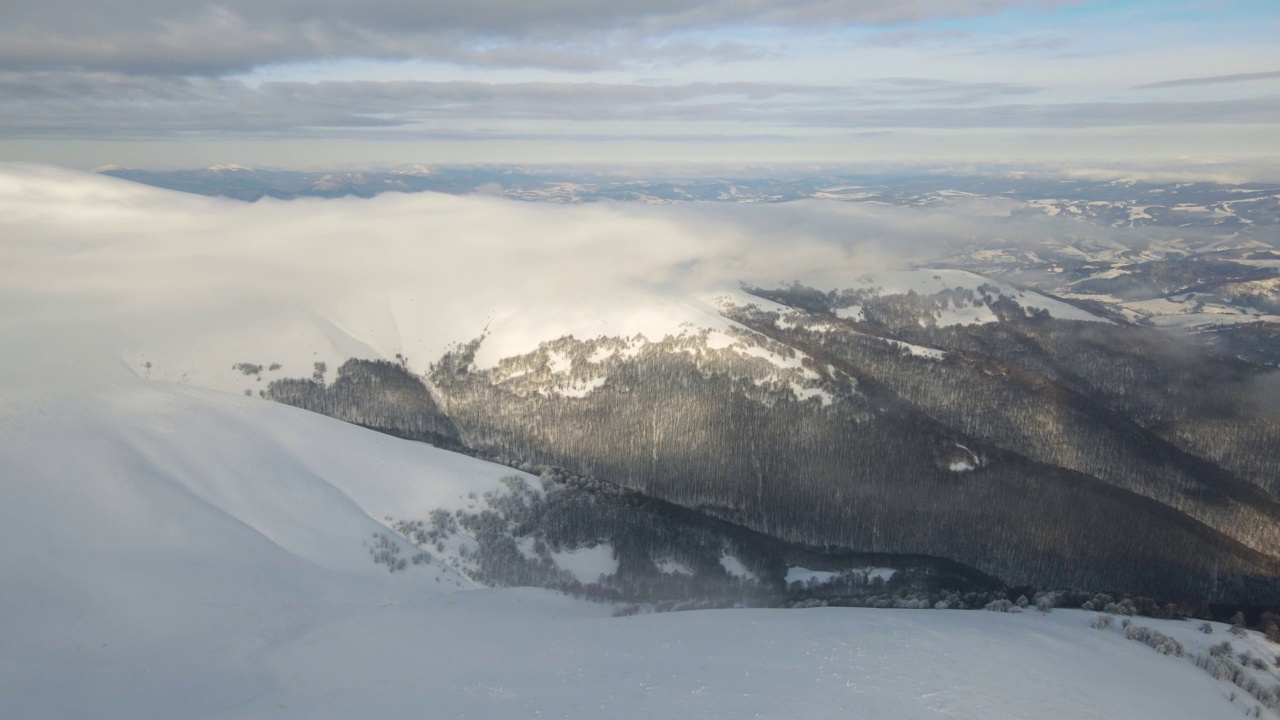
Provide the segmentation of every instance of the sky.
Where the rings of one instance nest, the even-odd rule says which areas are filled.
[[[47,0],[37,3],[0,0],[0,161],[33,161],[85,168],[108,164],[154,169],[221,163],[300,168],[418,163],[863,163],[868,162],[1137,163],[1164,166],[1237,161],[1280,166],[1280,4],[1272,0],[697,0],[424,0],[227,0],[213,4],[188,0]]]

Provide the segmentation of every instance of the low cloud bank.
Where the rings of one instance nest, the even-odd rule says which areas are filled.
[[[717,323],[713,299],[744,281],[767,285],[800,279],[828,289],[868,271],[927,263],[929,258],[990,241],[1107,232],[1048,218],[1011,217],[1004,201],[978,199],[950,209],[930,210],[811,201],[776,205],[696,204],[662,207],[615,203],[568,206],[469,196],[387,194],[371,199],[264,201],[251,204],[166,191],[87,173],[30,165],[3,165],[0,173],[0,326],[7,330],[1,370],[64,382],[71,376],[120,377],[122,372],[238,391],[246,382],[228,370],[236,362],[281,363],[290,375],[310,375],[313,362],[336,363],[350,356],[407,357],[422,371],[450,345],[488,333],[482,360],[492,361],[562,335],[657,335]]]

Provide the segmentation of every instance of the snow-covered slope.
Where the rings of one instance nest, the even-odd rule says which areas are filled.
[[[610,608],[532,590],[478,590],[437,561],[391,574],[370,560],[367,544],[379,532],[398,542],[378,521],[387,514],[422,515],[428,508],[463,505],[513,471],[258,400],[133,379],[96,390],[40,391],[4,405],[0,423],[0,641],[0,716],[18,718],[602,717],[861,717],[1010,719],[1100,717],[1179,719],[1233,718],[1251,706],[1187,661],[1165,657],[1116,633],[1088,629],[1088,614],[836,609],[778,611],[734,610],[609,618]],[[1193,642],[1193,624],[1141,620]]]
[[[402,717],[413,715],[466,718],[593,717],[714,718],[959,718],[990,720],[1022,718],[1124,718],[1230,720],[1254,704],[1226,699],[1232,691],[1183,659],[1164,657],[1113,632],[1089,630],[1087,613],[1076,612],[1012,616],[978,612],[834,609],[706,611],[621,618],[589,618],[579,605],[535,593],[487,592],[386,608],[330,624],[274,648],[264,659],[279,675],[282,686],[224,714],[228,717]],[[424,614],[456,622],[422,622]]]
[[[1056,318],[1090,322],[1106,321],[1070,304],[1034,292],[989,279],[971,272],[946,269],[919,269],[899,271],[882,271],[863,274],[850,280],[846,278],[840,286],[858,290],[878,289],[880,294],[902,294],[913,293],[926,296],[945,291],[959,289],[980,292],[985,289],[990,295],[1009,297],[1028,310],[1041,310]],[[954,306],[937,318],[937,326],[996,322],[998,318],[990,308],[980,303],[962,306]],[[860,317],[860,309],[848,308],[837,312],[842,317]]]
[[[286,407],[213,392],[137,381],[103,387],[33,393],[0,409],[0,608],[0,717],[202,717],[271,685],[271,675],[256,660],[260,651],[312,624],[473,585],[438,561],[391,574],[370,557],[382,535],[407,559],[417,553],[376,520],[388,512],[463,505],[468,493],[490,490],[508,470],[416,443],[398,440]]]

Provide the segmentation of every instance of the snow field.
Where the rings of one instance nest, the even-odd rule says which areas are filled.
[[[981,612],[843,609],[702,611],[603,619],[580,603],[536,591],[478,591],[387,608],[321,625],[270,650],[263,657],[279,685],[218,717],[392,717],[423,713],[455,718],[602,717],[702,718],[867,718],[1007,720],[1070,718],[1125,718],[1227,720],[1244,716],[1216,682],[1189,662],[1163,656],[1118,634],[1088,628],[1089,613],[1070,611],[1013,615]]]

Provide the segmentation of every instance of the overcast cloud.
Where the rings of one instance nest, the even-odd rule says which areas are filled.
[[[594,142],[596,160],[635,155],[638,139],[669,144],[672,156],[696,159],[708,144],[736,137],[744,160],[755,156],[752,138],[768,140],[770,159],[778,159],[778,143],[793,142],[843,160],[895,160],[920,132],[947,132],[947,155],[986,159],[994,144],[1006,160],[1040,152],[1114,160],[1122,139],[1089,144],[1084,135],[1112,127],[1143,138],[1141,152],[1200,157],[1280,155],[1280,139],[1259,147],[1257,137],[1280,137],[1280,10],[1270,1],[1091,2],[1086,0],[575,0],[302,1],[50,0],[0,5],[0,159],[89,163],[104,156],[126,166],[144,145],[181,163],[198,143],[223,143],[228,161],[271,163],[284,141],[321,164],[335,153],[334,140],[393,142],[412,152],[415,142],[448,141],[455,161],[472,147],[477,160],[502,161],[486,143],[502,139],[527,161],[545,147],[548,161],[576,143]],[[900,145],[870,145],[868,133],[896,134]],[[422,162],[439,146],[422,144]],[[1014,131],[1002,145],[993,131]]]
[[[1202,77],[1184,78],[1143,84],[1135,87],[1139,89],[1147,89],[1204,85],[1209,85],[1280,79],[1280,69],[1275,71],[1243,73]]]
[[[0,67],[15,69],[87,68],[137,72],[222,74],[270,63],[353,56],[395,58],[434,57],[457,59],[460,49],[495,43],[541,41],[550,46],[589,46],[594,34],[654,39],[676,32],[751,26],[827,28],[858,24],[879,25],[990,14],[1012,6],[1044,7],[1075,4],[1070,0],[637,0],[633,2],[601,2],[597,0],[431,0],[407,3],[399,0],[232,0],[216,3],[157,0],[111,0],[86,4],[79,0],[47,0],[9,8],[0,36]]]

